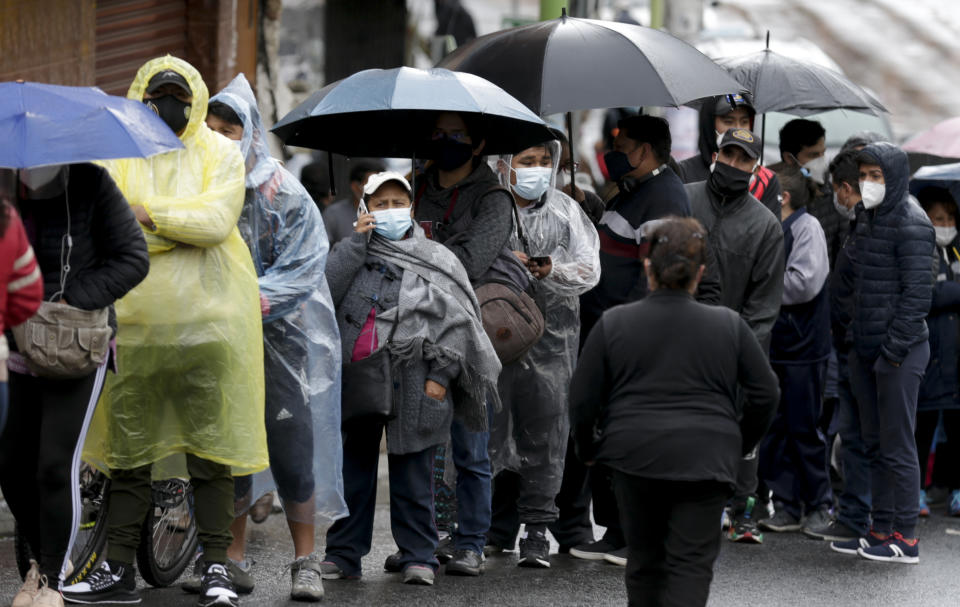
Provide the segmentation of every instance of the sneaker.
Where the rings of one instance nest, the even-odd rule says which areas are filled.
[[[355,580],[361,578],[361,575],[348,575],[333,561],[326,560],[319,563],[321,578],[326,580],[345,579]]]
[[[430,566],[413,564],[407,566],[403,572],[403,577],[402,581],[404,584],[433,586],[435,577],[434,571]]]
[[[482,573],[484,568],[482,555],[468,549],[461,549],[455,551],[450,559],[446,562],[445,574],[449,575],[472,576],[478,576]]]
[[[955,517],[960,516],[960,490],[954,490],[951,494],[947,510],[948,516]]]
[[[825,527],[831,523],[833,518],[828,507],[822,506],[806,516],[803,522],[801,530],[805,532],[806,528],[821,528]]]
[[[227,563],[227,569],[236,592],[240,594],[247,594],[252,593],[255,583],[251,571],[254,562],[251,560],[245,560],[241,563],[228,558]]]
[[[23,585],[14,598],[11,607],[31,607],[35,599],[40,593],[41,576],[40,575],[37,561],[30,559],[30,567],[24,579]]]
[[[62,595],[66,602],[80,604],[138,604],[142,601],[136,589],[136,581],[132,565],[123,565],[115,564],[116,571],[112,570],[108,562],[104,561],[81,582],[63,588]]]
[[[212,607],[216,606],[239,607],[239,598],[227,566],[219,563],[209,563],[202,574],[200,595],[197,603],[197,607]]]
[[[930,517],[930,509],[927,503],[926,495],[926,491],[921,490],[919,496],[919,510],[918,515],[921,517]]]
[[[402,570],[402,566],[400,561],[401,557],[401,553],[398,549],[398,551],[390,555],[385,559],[384,566],[384,571],[388,573],[400,573]]]
[[[64,607],[64,602],[60,592],[49,587],[45,576],[42,576],[41,585],[38,593],[32,604],[32,607]]]
[[[734,519],[728,535],[730,541],[741,543],[763,544],[763,534],[757,527],[756,522],[753,517],[753,511],[756,504],[756,498],[752,496],[747,498],[745,510],[737,516]]]
[[[875,531],[870,531],[866,536],[862,536],[851,540],[831,542],[830,547],[833,551],[844,554],[855,555],[859,554],[859,550],[863,548],[868,548],[880,545],[887,541],[888,537],[879,535]]]
[[[620,548],[605,540],[601,539],[596,541],[572,547],[569,554],[574,557],[586,560],[604,560],[604,555]]]
[[[268,492],[257,499],[249,510],[250,519],[255,523],[259,524],[264,522],[270,515],[273,511],[273,507],[274,497],[272,492]]]
[[[292,583],[290,596],[293,600],[315,602],[322,600],[324,593],[322,582],[322,573],[319,561],[315,554],[297,559],[290,564]]]
[[[191,575],[181,584],[181,589],[185,592],[192,594],[199,594],[201,585],[201,580],[203,569],[203,563],[202,552],[199,552],[195,558]]]
[[[802,526],[800,520],[795,517],[788,512],[781,506],[775,509],[775,514],[771,517],[759,521],[758,526],[764,529],[775,532],[793,532],[801,530]]]
[[[603,556],[605,561],[614,565],[625,567],[627,563],[627,556],[628,548],[626,547],[607,553]]]
[[[452,535],[448,535],[440,541],[435,551],[435,556],[440,564],[445,564],[453,558],[455,553],[457,552]]]
[[[859,555],[869,560],[910,564],[919,564],[919,539],[907,540],[897,531],[882,544],[876,546],[862,547],[857,551]]]
[[[549,554],[550,548],[549,542],[546,536],[543,532],[534,532],[532,533],[527,533],[525,537],[520,539],[519,546],[519,555],[518,566],[532,568],[550,568]]]
[[[814,539],[838,542],[845,542],[851,540],[855,540],[860,537],[859,533],[845,524],[835,519],[829,519],[826,524],[817,526],[806,523],[802,531],[806,535]]]

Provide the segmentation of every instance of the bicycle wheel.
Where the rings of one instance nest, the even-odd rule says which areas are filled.
[[[196,521],[193,514],[192,489],[188,481],[178,479],[153,482],[152,488],[153,504],[143,525],[137,560],[141,575],[146,582],[155,587],[164,587],[173,584],[191,562],[196,552],[198,540]]]
[[[110,482],[105,475],[83,462],[80,467],[79,478],[81,506],[80,520],[70,557],[74,569],[64,582],[68,585],[78,583],[84,579],[96,566],[103,554],[107,538],[106,518],[107,510],[105,504]],[[17,527],[15,535],[15,554],[20,577],[24,578],[29,568],[30,559],[35,558],[26,540]]]

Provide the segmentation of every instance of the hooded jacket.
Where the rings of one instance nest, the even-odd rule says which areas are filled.
[[[928,338],[928,330],[925,319],[930,309],[934,278],[932,262],[934,257],[935,237],[932,225],[922,209],[908,200],[909,165],[906,153],[892,143],[878,142],[867,146],[862,153],[873,157],[882,168],[885,184],[885,196],[880,205],[872,209],[865,209],[862,202],[858,203],[855,246],[852,259],[855,276],[854,309],[851,328],[855,350],[862,360],[871,362],[881,355],[894,365],[902,362],[912,347]]]
[[[268,464],[264,419],[264,368],[262,330],[257,278],[249,251],[236,227],[244,202],[244,165],[237,146],[205,125],[208,91],[198,71],[183,60],[168,55],[145,63],[138,72],[126,96],[140,102],[151,77],[164,70],[174,70],[185,78],[193,95],[187,124],[180,138],[185,148],[146,159],[125,159],[103,163],[131,205],[143,205],[156,228],[143,228],[150,256],[150,270],[145,280],[117,302],[119,375],[109,377],[95,415],[85,453],[90,462],[113,469],[128,469],[153,463],[173,454],[187,453],[232,467],[236,476],[264,470]]]
[[[713,161],[713,154],[718,153],[717,136],[715,125],[716,109],[720,96],[703,102],[699,112],[699,135],[698,142],[699,154],[685,159],[678,163],[678,175],[684,184],[708,180],[710,173],[710,166]],[[775,216],[779,217],[782,188],[775,172],[761,165],[756,176],[751,182],[750,193],[759,199]],[[751,118],[750,130],[753,130],[753,118]]]
[[[960,293],[960,237],[956,237],[947,247],[937,247],[939,269],[934,287],[931,307],[927,322],[929,330],[930,359],[919,390],[918,408],[924,410],[960,408],[960,379],[957,374],[960,363]]]
[[[771,330],[778,316],[782,299],[784,267],[784,235],[779,220],[754,197],[747,192],[732,198],[721,197],[709,187],[709,180],[685,185],[691,207],[692,215],[702,223],[708,234],[707,241],[715,257],[720,279],[721,304],[739,313],[753,331],[765,352],[769,349]]]

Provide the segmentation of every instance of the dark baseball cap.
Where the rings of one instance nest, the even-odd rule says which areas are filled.
[[[175,71],[168,69],[158,73],[151,78],[145,92],[151,94],[165,84],[174,84],[182,88],[188,93],[192,95],[192,90],[184,77]]]
[[[755,134],[746,129],[734,128],[726,131],[719,145],[721,149],[728,146],[737,146],[744,150],[749,157],[756,159],[760,157],[761,145],[759,139]]]
[[[745,108],[754,116],[756,112],[749,94],[745,93],[730,94],[717,97],[715,107],[713,112],[715,116],[722,116],[727,114],[738,108]]]

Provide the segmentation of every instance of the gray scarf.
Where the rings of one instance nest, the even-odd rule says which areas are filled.
[[[435,357],[439,362],[456,361],[460,366],[460,373],[454,390],[453,399],[455,415],[474,431],[487,431],[487,401],[499,409],[497,383],[501,365],[481,323],[479,305],[464,269],[454,255],[444,246],[425,238],[423,230],[414,223],[412,237],[398,241],[391,241],[374,233],[368,245],[368,252],[404,269],[397,307],[377,317],[377,333],[381,336],[389,336],[399,310],[401,322],[387,347],[395,366]]]

